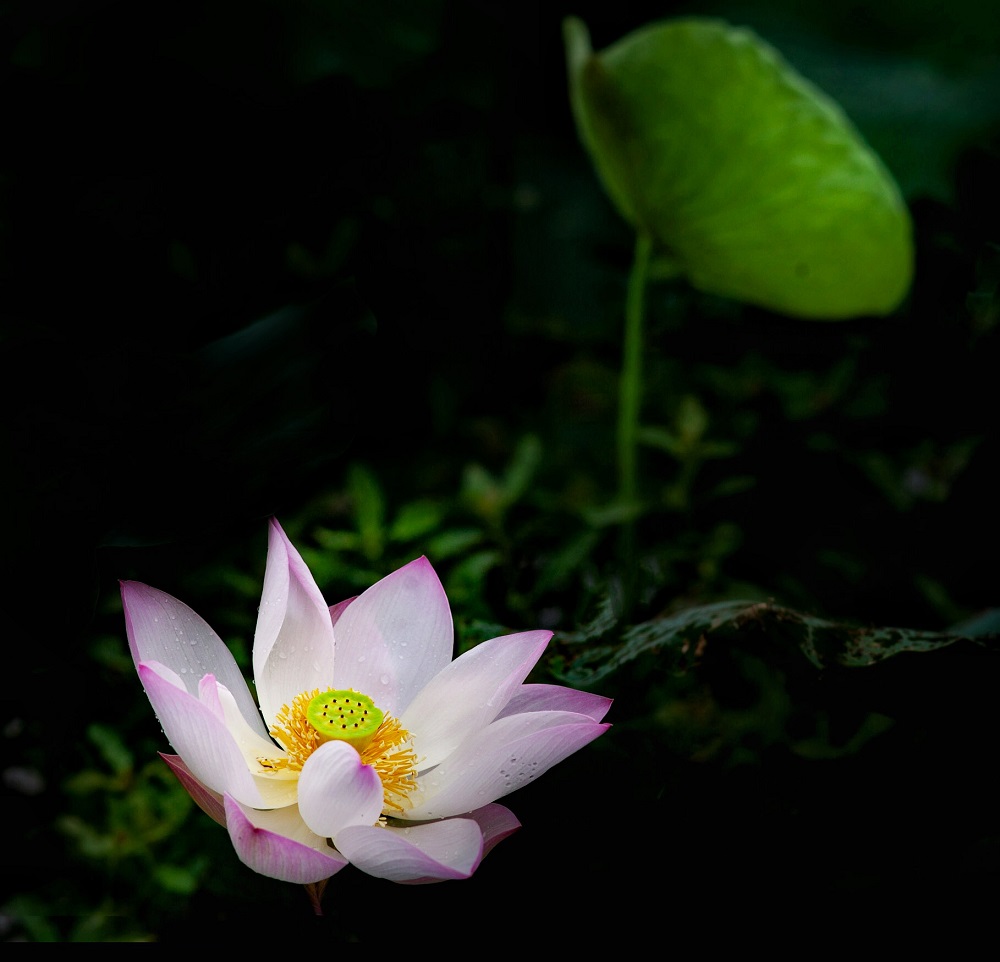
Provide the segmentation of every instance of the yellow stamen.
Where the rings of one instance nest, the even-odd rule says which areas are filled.
[[[309,692],[302,692],[293,699],[291,707],[284,705],[277,714],[274,726],[269,733],[287,753],[287,758],[259,758],[258,761],[267,773],[282,771],[300,772],[306,760],[323,741],[319,733],[309,722],[306,716],[306,710],[311,700],[320,693],[320,688]]]
[[[359,753],[364,764],[372,766],[379,776],[383,786],[383,810],[390,814],[403,812],[409,804],[408,797],[416,787],[417,756],[412,747],[411,734],[403,728],[397,719],[385,714],[382,722],[369,742]],[[299,773],[309,756],[326,740],[307,719],[307,710],[311,702],[321,693],[321,688],[295,695],[290,706],[285,705],[278,713],[270,734],[286,753],[285,757],[257,758],[262,770],[260,774]]]
[[[397,719],[387,714],[371,742],[361,753],[362,762],[374,767],[382,782],[384,794],[384,811],[401,812],[409,805],[408,796],[416,786],[416,773],[417,757],[411,745],[411,734],[403,728]]]

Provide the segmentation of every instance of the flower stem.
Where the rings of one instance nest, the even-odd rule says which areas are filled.
[[[322,906],[321,902],[323,893],[329,879],[325,879],[318,882],[305,884],[304,887],[315,915],[319,916],[323,916]]]
[[[623,566],[624,607],[627,612],[634,600],[636,580],[635,522],[638,498],[637,467],[638,430],[642,391],[642,360],[645,293],[648,279],[653,237],[641,229],[637,234],[633,261],[628,280],[625,308],[625,322],[622,367],[619,388],[619,404],[617,438],[618,484],[619,501],[626,513],[621,532],[620,560]]]

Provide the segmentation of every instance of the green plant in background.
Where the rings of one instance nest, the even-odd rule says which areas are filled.
[[[367,463],[353,462],[346,468],[342,497],[333,502],[327,499],[317,504],[307,523],[308,535],[319,547],[303,546],[302,553],[322,583],[343,583],[362,590],[392,570],[422,554],[447,567],[445,586],[449,596],[482,619],[491,610],[482,593],[487,575],[509,564],[512,538],[508,514],[527,496],[541,458],[541,440],[531,433],[521,439],[500,476],[478,462],[468,462],[462,467],[459,491],[454,498],[433,497],[409,498],[396,506],[388,495],[383,481]]]
[[[624,507],[623,546],[626,609],[633,598],[634,520],[641,512],[636,449],[643,436],[670,451],[683,442],[666,431],[640,433],[646,288],[656,279],[683,278],[697,289],[799,318],[833,320],[890,313],[903,302],[912,281],[914,255],[909,211],[891,175],[835,102],[795,72],[774,49],[750,31],[716,19],[682,18],[642,27],[599,53],[593,52],[585,23],[572,16],[563,21],[570,97],[577,130],[616,209],[636,231],[634,254],[627,287],[617,435],[618,497]]]
[[[85,905],[79,903],[79,894],[65,889],[56,877],[45,895],[23,895],[3,905],[2,913],[11,927],[35,941],[150,941],[156,937],[139,927],[131,916],[135,903],[158,907],[162,911],[182,906],[201,883],[211,860],[205,852],[173,842],[194,807],[189,796],[157,759],[136,766],[135,751],[122,734],[106,724],[92,723],[86,729],[86,747],[97,755],[91,765],[70,775],[62,785],[65,801],[64,810],[52,828],[66,840],[70,854],[88,865],[90,880]]]
[[[602,533],[620,520],[616,514],[587,503],[568,508],[540,473],[543,460],[543,439],[533,432],[515,439],[509,457],[497,467],[470,460],[457,467],[457,487],[451,495],[400,496],[392,482],[363,461],[348,463],[338,495],[318,499],[290,525],[302,545],[301,552],[321,584],[347,585],[359,590],[424,553],[439,568],[446,591],[456,604],[455,629],[460,652],[485,634],[497,634],[522,617],[538,617],[539,609],[549,608],[549,619],[556,620],[552,599],[583,578]],[[525,544],[538,554],[526,566]]]
[[[65,790],[75,797],[100,799],[106,806],[103,816],[90,821],[77,814],[68,813],[58,820],[57,827],[89,858],[106,862],[111,870],[124,859],[146,859],[153,879],[165,890],[185,894],[195,889],[200,868],[158,863],[152,855],[153,847],[161,840],[171,835],[186,819],[191,809],[190,800],[163,776],[162,767],[151,762],[136,769],[133,753],[116,731],[106,725],[94,723],[87,727],[87,739],[100,754],[104,765],[103,769],[92,768],[76,773],[66,781]],[[167,792],[159,790],[161,783],[172,790]]]

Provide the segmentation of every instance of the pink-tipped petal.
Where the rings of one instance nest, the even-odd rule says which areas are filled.
[[[413,700],[400,719],[403,727],[414,735],[422,768],[430,768],[451,754],[463,741],[490,724],[516,692],[543,652],[552,634],[545,630],[534,630],[491,639],[467,651],[440,671]]]
[[[233,693],[241,713],[249,724],[263,737],[267,734],[256,705],[243,676],[230,651],[206,622],[188,606],[162,591],[134,581],[124,581],[120,586],[130,650],[135,663],[156,661],[166,665],[180,676],[190,694],[197,695],[199,681],[205,674],[212,674]]]
[[[341,613],[335,628],[337,651],[336,688],[351,688],[368,694],[379,707],[398,717],[422,688],[451,661],[454,644],[453,623],[449,604],[441,583],[428,560],[420,557],[382,579],[360,595]]]
[[[259,874],[284,881],[302,884],[310,884],[329,878],[349,864],[347,859],[327,845],[326,839],[318,837],[309,832],[294,808],[271,811],[256,811],[242,806],[228,793],[225,797],[226,822],[233,845],[241,861]]]
[[[383,804],[383,786],[375,769],[363,763],[356,750],[345,742],[334,740],[321,745],[308,759],[303,767],[298,786],[299,811],[304,821],[318,836],[333,838],[343,828],[350,825],[374,825],[380,816]]]
[[[479,865],[483,854],[483,835],[475,819],[446,820],[404,828],[354,827],[344,829],[335,838],[336,846],[355,866],[371,875],[397,882],[419,883],[468,878]]]
[[[610,709],[613,699],[595,694],[566,687],[547,684],[529,684],[521,686],[497,717],[503,717],[523,712],[540,711],[568,711],[589,716],[595,721],[601,721]]]
[[[464,742],[428,776],[420,779],[422,794],[403,817],[416,820],[447,817],[469,812],[520,788],[537,778],[554,765],[593,740],[610,727],[607,723],[595,723],[589,717],[567,712],[531,712],[500,719]]]
[[[496,803],[492,803],[470,813],[468,817],[473,819],[479,824],[484,840],[483,854],[484,858],[497,844],[514,833],[521,827],[521,823],[511,811],[504,806]]]
[[[186,691],[176,686],[158,672],[156,663],[139,663],[138,673],[150,702],[171,745],[184,760],[191,773],[208,788],[221,794],[228,791],[245,803],[260,808],[277,807],[294,802],[294,782],[269,782],[251,775],[243,754],[225,724],[212,710]]]
[[[168,766],[200,809],[219,824],[225,827],[226,822],[223,798],[220,794],[209,789],[196,779],[180,757],[176,755],[170,755],[160,752],[160,756]]]
[[[219,693],[219,686],[217,680],[213,674],[207,674],[200,679],[198,686],[198,698],[205,705],[221,720],[225,721],[225,715],[221,703]]]
[[[334,674],[334,638],[330,612],[307,566],[275,519],[271,518],[266,569],[253,646],[253,666],[261,712],[267,725],[271,726],[283,705],[291,705],[295,696],[304,691],[316,689],[325,690],[332,686]]]
[[[329,612],[330,611],[331,623],[335,626],[340,617],[349,604],[354,601],[357,596],[353,596],[329,607]]]

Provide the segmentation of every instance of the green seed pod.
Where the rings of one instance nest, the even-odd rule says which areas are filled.
[[[370,697],[352,690],[330,690],[318,695],[311,700],[306,711],[307,720],[325,740],[346,740],[360,753],[374,737],[383,721],[383,712],[376,707]]]

